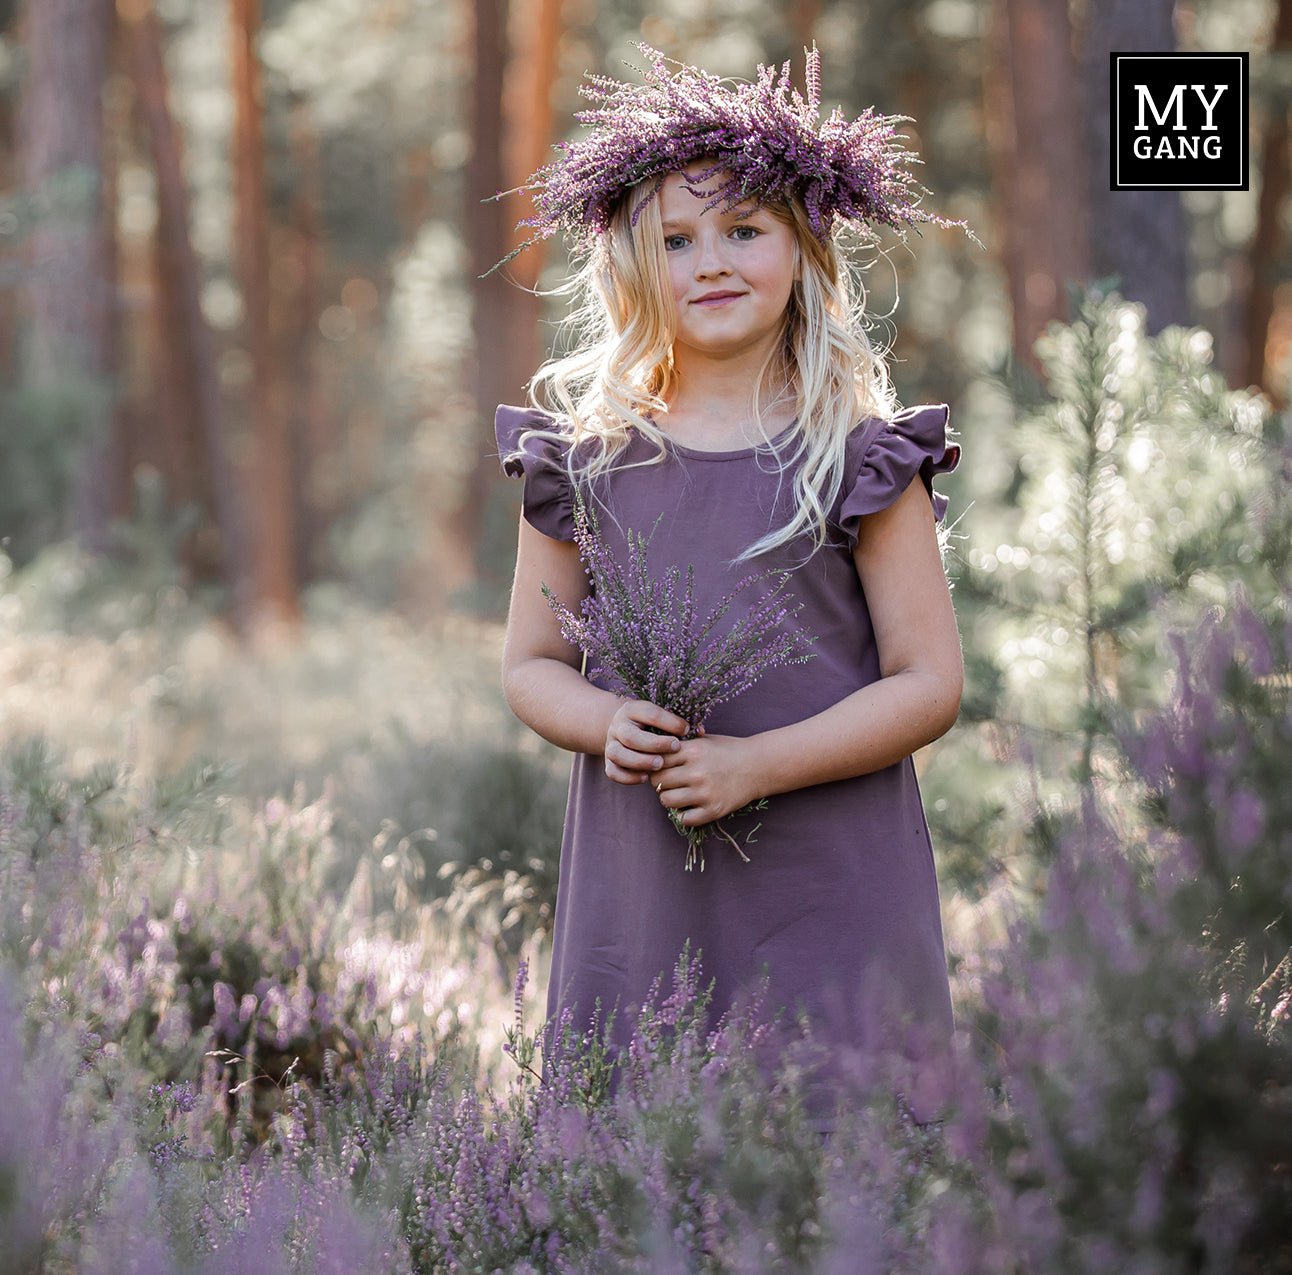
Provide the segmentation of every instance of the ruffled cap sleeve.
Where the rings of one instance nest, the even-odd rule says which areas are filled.
[[[948,499],[933,489],[933,477],[954,470],[960,459],[960,446],[947,440],[948,408],[945,404],[913,408],[890,421],[871,420],[858,427],[848,439],[849,454],[839,524],[855,545],[861,517],[890,507],[919,473],[932,500],[935,517],[941,522],[947,509]]]
[[[510,477],[524,477],[523,516],[534,528],[553,539],[573,541],[575,532],[573,491],[564,463],[569,444],[550,438],[532,437],[521,440],[525,432],[534,429],[556,430],[558,426],[552,416],[536,409],[502,405],[497,408],[495,423],[496,437],[503,470]]]

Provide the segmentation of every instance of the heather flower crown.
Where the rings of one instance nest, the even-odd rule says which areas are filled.
[[[839,220],[864,228],[882,223],[902,234],[917,223],[968,229],[966,223],[935,216],[918,206],[926,192],[907,170],[920,159],[902,147],[897,125],[910,117],[880,115],[869,107],[851,124],[837,107],[824,122],[820,116],[820,56],[815,47],[806,53],[806,98],[791,86],[788,62],[780,70],[760,64],[756,82],[728,82],[694,67],[672,61],[646,44],[636,46],[648,60],[644,85],[629,84],[592,74],[580,91],[597,105],[575,116],[593,131],[583,139],[558,144],[563,156],[538,170],[522,188],[533,194],[537,213],[519,224],[535,231],[529,244],[562,232],[587,242],[606,230],[625,195],[642,181],[655,183],[633,212],[633,223],[667,176],[702,158],[714,161],[703,173],[686,177],[707,209],[798,197],[805,208],[812,233],[825,243]]]

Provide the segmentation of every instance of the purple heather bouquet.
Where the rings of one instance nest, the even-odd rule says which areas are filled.
[[[559,620],[563,635],[584,651],[594,669],[602,674],[615,692],[657,704],[688,722],[687,739],[696,738],[713,709],[749,689],[767,670],[811,659],[810,636],[786,623],[801,611],[786,590],[788,572],[763,571],[744,578],[699,622],[694,599],[694,566],[687,567],[685,586],[679,566],[672,567],[661,577],[651,576],[647,559],[651,536],[627,530],[627,562],[619,561],[600,536],[595,512],[583,499],[575,498],[575,539],[593,588],[576,616],[545,584],[542,591]],[[688,842],[685,868],[704,867],[703,843],[711,831],[723,838],[748,862],[740,845],[717,821],[694,828],[683,825],[678,811],[668,810],[668,817]],[[771,577],[774,582],[748,611],[720,634],[719,626],[738,596]],[[732,812],[735,818],[767,807],[765,798]],[[744,838],[747,845],[756,827]]]

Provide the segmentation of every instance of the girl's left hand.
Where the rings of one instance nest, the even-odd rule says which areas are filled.
[[[663,758],[663,768],[651,779],[661,803],[666,808],[682,811],[680,819],[685,826],[694,827],[714,821],[758,799],[749,763],[750,741],[742,737],[701,734],[695,738],[683,741],[679,749]]]

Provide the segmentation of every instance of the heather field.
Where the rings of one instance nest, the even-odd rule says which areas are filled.
[[[1292,1275],[1292,0],[0,0],[0,1275]],[[794,286],[808,318],[785,333],[853,349],[818,318],[830,255],[845,263],[850,303],[903,408],[946,408],[961,455],[936,490],[949,501],[941,547],[964,654],[964,694],[955,728],[914,757],[935,857],[956,1030],[949,1058],[923,1056],[893,1021],[881,1054],[830,1048],[776,1004],[754,969],[743,1001],[710,1015],[706,957],[688,948],[645,1004],[584,1034],[544,1020],[570,762],[512,716],[499,684],[522,484],[504,474],[494,414],[581,352],[628,396],[655,385],[674,413],[648,407],[681,446],[752,425],[737,413],[754,355],[765,349],[756,400],[779,422],[794,383],[777,351],[769,300],[790,287],[784,226],[730,231],[731,256],[677,254],[719,210],[669,219],[658,297],[617,236],[598,240],[622,176],[666,203],[697,128],[742,195],[801,198]],[[835,591],[742,593],[703,636],[708,653],[688,660],[686,561],[659,578],[624,553],[584,557],[598,603],[562,618],[624,688],[674,705],[692,726],[754,673],[848,641],[836,620],[807,622]],[[742,864],[739,841],[695,833],[675,843],[713,878],[767,854],[819,891],[770,818]],[[676,304],[671,366],[650,369],[691,261],[746,273],[699,299],[710,336]],[[623,114],[657,54],[679,70],[677,119]],[[570,275],[611,243],[593,284],[623,342],[600,362],[602,330]],[[954,666],[949,626],[935,621],[921,661]],[[830,385],[823,357],[798,365],[799,388]],[[873,969],[838,991],[855,1005],[880,982]],[[906,598],[879,617],[885,634],[910,623]],[[695,568],[722,536],[693,535]]]
[[[1281,416],[1209,379],[1205,333],[1145,337],[1133,307],[1092,300],[1079,323],[1052,333],[1050,398],[1018,413],[1019,475],[1012,506],[984,504],[948,544],[971,679],[960,727],[920,762],[944,885],[946,933],[960,1028],[954,1070],[933,1077],[890,1060],[843,1059],[836,1131],[824,1140],[803,1112],[815,1042],[754,998],[719,1025],[705,1022],[703,953],[688,953],[637,1021],[632,1049],[612,1060],[594,1039],[563,1039],[544,1061],[537,1046],[567,765],[512,722],[497,687],[498,623],[459,618],[418,625],[327,586],[309,593],[301,629],[235,643],[213,606],[154,555],[109,570],[56,545],[19,569],[0,556],[0,1262],[5,1272],[167,1275],[467,1271],[1163,1273],[1292,1271],[1292,824],[1287,472]]]

